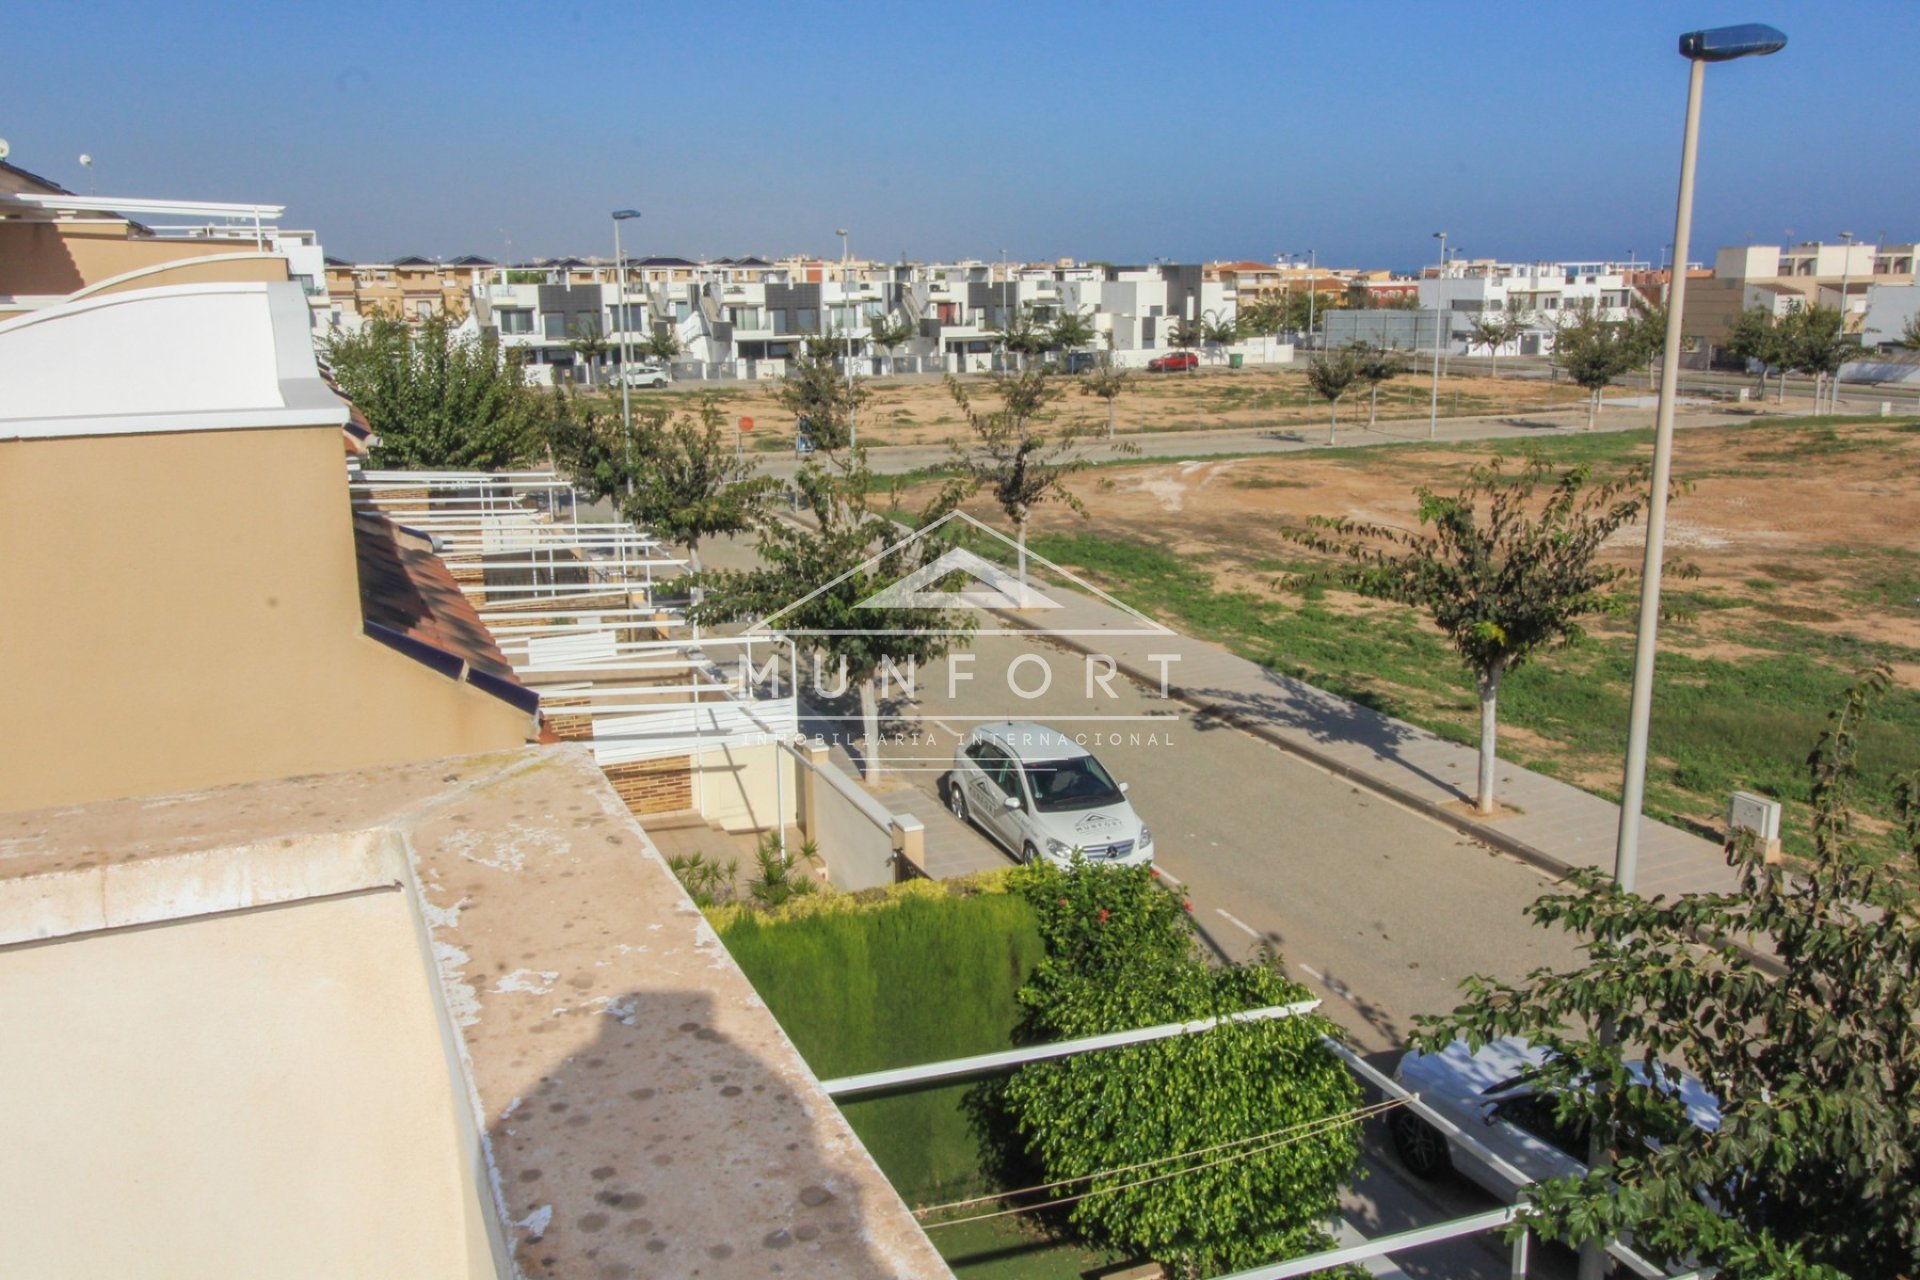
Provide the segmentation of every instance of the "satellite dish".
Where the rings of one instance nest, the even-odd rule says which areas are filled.
[[[4,138],[0,138],[0,161],[4,161],[10,153],[10,145]]]
[[[79,156],[78,161],[83,167],[91,167],[93,161],[90,154],[83,153]]]

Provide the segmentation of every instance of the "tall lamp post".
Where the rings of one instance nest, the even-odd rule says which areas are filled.
[[[1843,279],[1839,307],[1841,324],[1840,335],[1843,342],[1847,331],[1848,293],[1850,282],[1851,248],[1856,235],[1850,231],[1842,231],[1837,234],[1843,245]],[[1838,416],[1838,394],[1839,370],[1836,366],[1829,392],[1829,412]]]
[[[841,278],[842,292],[841,305],[848,317],[848,326],[846,368],[846,379],[849,395],[849,446],[857,445],[857,412],[852,403],[852,393],[854,382],[854,340],[852,330],[852,307],[849,297],[849,233],[847,228],[837,228],[836,233],[842,240],[842,269]]]
[[[633,209],[622,209],[611,212],[616,253],[616,319],[620,334],[620,369],[623,436],[628,474],[628,495],[632,495],[634,487],[632,472],[630,395],[630,356],[628,336],[629,324],[624,257],[621,245],[620,225],[623,221],[641,218],[641,212]]]
[[[1788,41],[1782,32],[1760,23],[1689,32],[1679,38],[1678,51],[1690,64],[1669,291],[1670,303],[1662,360],[1626,754],[1624,766],[1614,872],[1616,884],[1623,892],[1635,892],[1662,575],[1667,498],[1670,481],[1676,393],[1686,285],[1685,264],[1689,248],[1700,108],[1706,64],[1777,53]],[[1603,1250],[1592,1242],[1581,1251],[1579,1280],[1600,1280],[1604,1267]],[[1602,1162],[1601,1136],[1596,1132],[1593,1166]],[[1602,1026],[1602,1038],[1611,1039],[1612,1026]]]
[[[1308,345],[1311,350],[1314,346],[1314,335],[1316,320],[1317,268],[1317,250],[1311,249],[1308,251],[1310,272],[1308,282],[1309,316]]]
[[[1447,231],[1432,233],[1440,241],[1441,274],[1439,278],[1443,287],[1436,289],[1435,326],[1431,379],[1429,440],[1437,437],[1437,414],[1439,369],[1441,350],[1441,295],[1444,291]]]

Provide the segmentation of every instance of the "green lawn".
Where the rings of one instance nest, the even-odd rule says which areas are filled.
[[[714,913],[716,928],[727,947],[816,1074],[822,1078],[1000,1050],[1009,1047],[1020,1013],[1014,996],[1044,952],[1031,907],[1009,893],[942,892],[923,882],[900,891],[827,906],[812,903],[786,917],[725,910]],[[981,1148],[963,1104],[971,1083],[842,1103],[842,1111],[903,1199],[917,1207],[996,1191],[981,1170]],[[1113,1265],[1114,1259],[1040,1234],[1019,1215],[930,1230],[930,1236],[962,1280],[1075,1280]],[[948,1216],[961,1217],[1000,1208],[991,1203]]]
[[[855,910],[768,921],[750,914],[721,924],[721,938],[817,1075],[823,1078],[1006,1049],[1020,1016],[1014,995],[1043,953],[1030,907],[1015,897],[997,893],[972,896],[901,896]],[[980,1177],[980,1147],[961,1104],[969,1084],[847,1102],[842,1109],[895,1187],[911,1205],[933,1204],[990,1190]]]
[[[1247,658],[1467,744],[1477,743],[1477,703],[1471,682],[1443,638],[1412,610],[1378,605],[1357,614],[1333,610],[1311,589],[1295,600],[1216,590],[1208,573],[1159,547],[1098,535],[1049,533],[1029,539],[1035,553],[1085,573],[1126,602],[1184,631],[1219,642]],[[1668,646],[1657,665],[1648,796],[1650,814],[1675,822],[1719,812],[1733,789],[1760,790],[1790,802],[1785,836],[1790,849],[1806,850],[1803,803],[1808,796],[1804,760],[1842,692],[1862,667],[1877,661],[1914,661],[1920,654],[1774,621],[1746,636],[1757,655],[1734,660],[1692,656]],[[1615,797],[1627,717],[1632,637],[1626,626],[1612,623],[1571,649],[1551,653],[1513,673],[1502,686],[1501,722],[1540,735],[1538,746],[1505,745],[1504,757],[1549,774],[1582,781],[1599,794]],[[1862,739],[1862,755],[1871,776],[1920,768],[1920,694],[1898,688],[1879,706]],[[1920,558],[1882,554],[1864,593],[1910,610],[1920,595]],[[1867,786],[1860,795],[1866,813],[1889,820],[1883,787]],[[1675,593],[1701,612],[1738,601]],[[1263,561],[1257,567],[1276,577],[1304,568],[1304,562]],[[1685,623],[1670,623],[1663,635],[1683,639]]]

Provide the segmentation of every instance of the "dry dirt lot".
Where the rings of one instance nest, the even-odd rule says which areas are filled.
[[[1920,423],[1893,421],[1764,421],[1680,433],[1674,473],[1692,486],[1670,506],[1669,554],[1698,568],[1696,579],[1668,578],[1667,599],[1692,615],[1663,625],[1650,800],[1655,813],[1715,832],[1730,789],[1759,789],[1789,801],[1789,843],[1804,846],[1804,759],[1840,691],[1863,667],[1889,665],[1898,686],[1877,719],[1869,773],[1920,765]],[[1316,514],[1411,526],[1418,485],[1449,492],[1475,463],[1527,447],[1507,443],[1324,451],[1263,457],[1097,467],[1070,481],[1092,514],[1084,521],[1059,503],[1041,509],[1033,524],[1035,548],[1175,626],[1211,637],[1248,656],[1469,742],[1477,726],[1472,690],[1438,631],[1413,611],[1326,588],[1303,592],[1290,579],[1323,565],[1281,532]],[[1516,760],[1608,795],[1617,787],[1631,649],[1631,617],[1600,618],[1586,643],[1542,657],[1510,679],[1503,695],[1502,749]],[[1547,456],[1609,472],[1651,456],[1650,431],[1554,434],[1539,444]],[[1604,555],[1637,571],[1645,533],[1627,529]],[[975,513],[1004,527],[988,503]]]
[[[1328,422],[1327,405],[1309,392],[1299,369],[1206,369],[1191,374],[1137,375],[1115,405],[1119,432],[1188,430],[1314,425]],[[872,381],[873,398],[861,413],[861,437],[871,445],[938,444],[959,437],[962,418],[942,380],[918,377]],[[1517,412],[1575,405],[1585,394],[1570,384],[1449,374],[1440,384],[1440,411],[1443,416]],[[637,407],[668,403],[677,410],[712,395],[730,420],[751,416],[761,447],[786,447],[791,437],[791,419],[775,402],[775,384],[715,384],[710,388],[682,383],[667,391],[638,391],[632,396]],[[1379,417],[1427,417],[1431,381],[1424,373],[1399,376],[1379,389]],[[1107,405],[1070,385],[1056,407],[1061,416],[1104,426]],[[1341,423],[1364,422],[1369,414],[1366,397],[1355,392],[1341,402]],[[986,380],[969,377],[969,386]]]

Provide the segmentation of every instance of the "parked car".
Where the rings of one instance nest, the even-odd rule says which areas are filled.
[[[638,388],[664,388],[669,384],[670,376],[667,370],[662,366],[650,364],[634,365],[623,375],[627,386]]]
[[[1193,370],[1199,366],[1199,360],[1197,354],[1191,351],[1182,351],[1154,359],[1147,364],[1148,372],[1167,372]]]
[[[1559,1123],[1553,1095],[1535,1086],[1548,1052],[1519,1037],[1503,1037],[1474,1052],[1461,1040],[1432,1055],[1409,1049],[1395,1070],[1395,1080],[1528,1178],[1520,1183],[1493,1167],[1405,1106],[1393,1111],[1389,1126],[1394,1145],[1407,1169],[1421,1178],[1437,1178],[1455,1169],[1499,1199],[1512,1203],[1531,1182],[1587,1172],[1588,1136],[1585,1126]],[[1698,1080],[1675,1071],[1670,1079],[1693,1124],[1708,1131],[1719,1126],[1719,1103]]]
[[[1104,358],[1103,353],[1092,351],[1077,351],[1066,354],[1065,370],[1070,376],[1090,372],[1100,367]]]
[[[976,825],[1024,863],[1042,857],[1060,866],[1069,863],[1076,850],[1090,863],[1127,866],[1149,865],[1153,859],[1153,835],[1126,799],[1127,784],[1116,782],[1092,754],[1064,734],[1034,722],[1003,722],[980,725],[956,746],[948,787],[948,805],[956,818]]]

